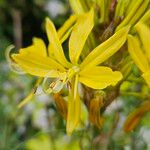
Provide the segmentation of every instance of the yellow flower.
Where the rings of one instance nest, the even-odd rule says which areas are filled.
[[[60,40],[60,34],[63,32],[59,29],[58,34],[52,22],[46,17],[46,28],[48,39],[50,44],[48,48],[48,53],[47,55],[45,43],[40,39],[35,38],[32,45],[26,48],[21,49],[18,54],[13,54],[12,57],[13,59],[25,72],[35,76],[47,78],[55,78],[56,80],[55,82],[51,83],[49,88],[45,90],[49,93],[53,92],[56,93],[62,89],[65,84],[69,84],[68,108],[67,119],[67,133],[71,133],[75,128],[80,121],[81,113],[81,102],[80,97],[78,91],[78,82],[85,84],[85,85],[94,89],[102,89],[108,87],[106,86],[114,85],[120,80],[122,79],[122,74],[117,71],[113,71],[109,68],[104,66],[97,66],[106,60],[119,50],[121,46],[125,43],[129,27],[124,27],[118,31],[111,37],[106,41],[98,46],[79,64],[80,55],[82,51],[88,36],[90,33],[94,25],[94,13],[92,8],[88,13],[86,13],[77,16],[76,22],[72,28],[67,31],[63,39],[64,40]],[[61,44],[68,36],[71,33],[69,41],[69,55],[70,61],[66,58]],[[64,25],[67,27],[72,25],[68,23]],[[75,19],[73,19],[72,24],[73,24]]]
[[[128,50],[135,63],[139,68],[142,71],[143,75],[142,75],[145,80],[150,88],[150,50],[149,46],[150,40],[150,28],[141,22],[139,22],[135,27],[139,35],[142,42],[142,46],[144,47],[141,47],[140,42],[138,38],[131,35],[128,35]]]

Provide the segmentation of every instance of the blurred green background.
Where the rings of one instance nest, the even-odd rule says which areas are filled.
[[[48,43],[44,27],[44,20],[47,15],[54,21],[57,29],[61,26],[71,13],[71,9],[67,0],[0,0],[0,150],[60,150],[58,149],[67,150],[107,150],[150,150],[150,113],[147,113],[142,120],[138,128],[129,134],[123,133],[122,126],[126,116],[140,103],[138,97],[135,100],[135,97],[126,93],[122,94],[123,96],[118,98],[108,109],[105,114],[106,120],[107,120],[102,130],[100,131],[88,123],[85,127],[74,132],[72,136],[67,136],[65,129],[65,122],[58,112],[53,101],[52,97],[45,95],[36,96],[31,102],[21,109],[17,109],[17,105],[30,91],[35,80],[32,76],[26,75],[19,75],[11,71],[5,58],[5,51],[8,45],[14,44],[16,49],[30,45],[33,37],[38,37],[43,38],[46,43]],[[132,82],[125,82],[123,87],[124,89],[133,92],[137,87],[136,83]],[[143,91],[147,91],[143,85]]]

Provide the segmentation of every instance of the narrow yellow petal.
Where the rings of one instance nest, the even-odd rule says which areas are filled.
[[[148,101],[146,102],[138,108],[128,116],[124,124],[124,130],[125,132],[129,132],[135,128],[139,123],[145,112],[146,113],[148,111],[150,111],[150,101]]]
[[[138,32],[142,41],[146,54],[149,60],[149,64],[150,62],[150,27],[147,26],[141,22],[139,22],[136,26],[135,25],[136,29]]]
[[[61,71],[65,71],[65,69],[58,63],[52,59],[48,57],[40,56],[42,55],[37,55],[29,53],[30,54],[26,53],[21,53],[23,54],[13,54],[12,57],[13,59],[22,69],[23,70],[27,73],[30,73],[28,74],[44,77],[53,77],[58,76],[58,72]]]
[[[72,31],[73,27],[69,27],[71,28],[69,29],[68,30],[62,37],[61,39],[60,37],[60,42],[63,43],[65,42],[63,41],[67,41],[66,40],[70,35]]]
[[[69,0],[69,4],[70,4],[72,9],[75,14],[79,14],[84,13],[84,10],[80,1],[81,0]]]
[[[127,7],[130,1],[131,0],[118,0],[115,13],[115,17],[116,19],[120,17],[124,17],[126,10],[128,7]]]
[[[129,22],[129,23],[131,26],[135,25],[136,21],[137,23],[138,21],[144,13],[148,6],[149,2],[149,0],[144,0],[142,4],[138,9],[135,14]]]
[[[77,86],[72,83],[72,88],[69,94],[68,101],[68,107],[67,122],[67,128],[66,126],[67,130],[66,128],[68,134],[71,134],[78,124],[80,120],[81,110],[81,103],[80,98],[78,92],[73,93],[75,92],[73,91],[78,91],[78,90]],[[78,78],[76,75],[75,83],[77,83],[78,79]],[[76,87],[77,89],[75,89]]]
[[[146,72],[150,68],[146,57],[142,51],[140,47],[140,45],[138,39],[132,36],[133,35],[128,35],[128,50],[131,56],[135,63],[140,69],[142,72]]]
[[[143,73],[142,77],[144,78],[149,87],[150,87],[150,70],[147,70],[147,72]]]
[[[48,46],[48,51],[49,57],[53,57],[51,58],[55,59],[55,55],[54,52],[55,54],[55,49],[54,49],[52,44],[50,42]],[[69,28],[71,29],[67,29],[69,30],[65,33],[64,34],[60,39],[60,43],[62,44],[65,40],[66,42],[66,40],[69,36],[71,33],[73,27]]]
[[[33,43],[36,48],[35,54],[38,54],[42,56],[47,56],[46,47],[43,40],[39,38],[33,38]]]
[[[54,52],[55,54],[55,49],[54,49],[52,44],[49,43],[48,46],[48,56],[52,58],[57,61],[57,59],[55,57]]]
[[[106,1],[104,0],[101,0],[97,1],[97,2],[100,8],[100,23],[104,23],[106,18],[105,19],[106,15],[105,12],[106,14]]]
[[[80,72],[79,81],[87,86],[92,88],[95,89],[103,89],[107,87],[108,86],[113,85],[113,86],[119,81],[122,79],[122,75],[121,72],[117,71],[112,71],[111,68],[99,66],[97,66],[92,68],[92,72],[91,70],[87,70],[82,72]]]
[[[141,22],[148,23],[149,25],[150,21],[150,9],[148,9],[140,20]]]
[[[64,24],[63,24],[61,28],[59,28],[58,32],[58,36],[60,40],[61,40],[66,32],[73,26],[77,19],[77,16],[75,15],[70,16],[72,17],[68,17],[70,18],[66,20]]]
[[[46,46],[45,45],[43,40],[39,38],[33,38],[33,44],[30,46],[29,47],[20,49],[20,51],[18,52],[23,53],[30,53],[37,54],[43,56],[47,56]]]
[[[134,5],[132,7],[128,12],[125,18],[124,19],[116,29],[116,31],[120,30],[121,28],[127,25],[129,25],[129,23],[132,18],[136,13],[136,12],[141,4],[144,3],[140,0],[133,0],[136,2],[132,3]],[[129,5],[130,7],[130,4]]]
[[[137,0],[129,0],[129,3],[127,8],[125,12],[126,17],[130,12],[134,6],[135,4],[136,2],[137,4]]]
[[[46,18],[46,30],[49,41],[52,46],[54,53],[54,55],[57,61],[61,63],[59,64],[61,64],[66,67],[69,67],[70,65],[70,64],[66,59],[64,54],[63,49],[62,47],[59,39],[54,25],[50,19]]]
[[[107,40],[95,48],[84,60],[81,64],[81,69],[87,69],[97,65],[105,61],[106,60],[119,50],[124,43],[125,43],[129,29],[129,27],[125,27],[121,29],[117,32],[111,37]]]
[[[72,15],[69,19],[65,21],[66,22],[62,25],[63,26],[59,28],[58,33],[58,37],[60,41],[61,44],[68,38],[71,33],[73,26],[77,18],[77,16],[76,15]],[[55,56],[54,55],[55,49],[54,49],[52,44],[50,43],[49,42],[48,48],[48,52],[49,56],[54,58]]]
[[[86,42],[87,38],[91,31],[94,25],[94,12],[92,8],[90,11],[90,12],[84,14],[78,17],[77,21],[73,28],[73,30],[70,37],[69,44],[69,54],[71,62],[75,64],[77,63],[84,46],[85,42]]]

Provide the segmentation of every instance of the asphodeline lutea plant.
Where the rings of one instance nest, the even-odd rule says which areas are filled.
[[[127,38],[127,35],[129,30],[129,26],[125,26],[120,29],[112,36],[104,42],[95,48],[81,61],[80,57],[86,41],[94,26],[94,12],[92,8],[89,12],[80,14],[72,18],[74,24],[63,38],[60,39],[60,33],[57,33],[54,25],[50,19],[46,18],[46,30],[49,42],[48,54],[44,43],[41,39],[35,38],[32,45],[26,48],[20,49],[19,54],[12,54],[11,56],[13,60],[23,71],[32,75],[40,77],[45,78],[44,81],[50,78],[54,78],[54,80],[45,91],[48,93],[57,93],[61,91],[66,84],[69,92],[67,101],[68,105],[67,118],[67,122],[66,129],[69,134],[74,130],[79,123],[82,115],[81,105],[81,101],[78,89],[79,82],[84,85],[93,89],[103,89],[111,85],[113,86],[117,84],[122,78],[122,74],[118,71],[114,71],[110,68],[105,66],[98,66],[101,64],[118,51],[125,42]],[[64,53],[61,43],[68,38],[69,34],[71,34],[69,40],[69,59],[67,59]],[[66,23],[65,26],[69,26],[69,23]],[[28,100],[31,96],[29,94]]]

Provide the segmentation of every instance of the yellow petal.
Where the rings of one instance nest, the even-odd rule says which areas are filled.
[[[96,2],[98,3],[98,4],[100,8],[100,23],[104,23],[104,22],[106,18],[105,19],[106,15],[105,12],[106,14],[106,1],[105,0],[101,0]]]
[[[124,130],[125,132],[129,132],[135,128],[137,126],[144,114],[145,113],[150,110],[150,101],[148,101],[146,102],[138,108],[128,116],[124,124]]]
[[[33,43],[36,48],[36,50],[35,54],[38,54],[42,56],[47,56],[46,47],[43,40],[38,38],[33,38]]]
[[[129,0],[129,4],[127,6],[125,13],[126,16],[129,14],[133,7],[134,7],[135,3],[137,3],[137,0]],[[120,0],[120,1],[121,1],[122,0]]]
[[[69,54],[71,62],[76,64],[77,63],[83,48],[87,38],[91,31],[94,25],[94,12],[92,8],[91,11],[80,16],[79,17],[77,20],[76,24],[74,25],[73,30],[70,37],[69,44]]]
[[[148,72],[143,73],[142,77],[144,78],[149,87],[150,87],[150,70],[146,71]]]
[[[43,56],[47,56],[46,46],[45,45],[43,40],[39,38],[33,38],[33,44],[30,46],[29,47],[20,49],[20,51],[18,52],[23,53],[30,53],[37,54]]]
[[[150,63],[150,27],[147,26],[141,22],[139,22],[136,26],[136,28],[139,34],[141,39],[146,53]]]
[[[148,9],[140,20],[142,22],[146,23],[150,23],[150,9]]]
[[[55,51],[52,44],[49,43],[48,46],[48,56],[56,60],[57,61],[54,54],[55,52]]]
[[[146,57],[142,51],[140,47],[140,45],[138,39],[132,36],[133,35],[128,35],[128,50],[131,56],[135,63],[140,69],[142,72],[147,72],[145,71],[149,70],[149,65]]]
[[[56,30],[54,25],[50,19],[46,18],[46,30],[49,41],[51,43],[54,53],[54,55],[57,61],[61,63],[59,64],[61,64],[66,67],[69,67],[70,65],[70,63],[66,60],[62,47],[57,34]]]
[[[125,0],[121,1],[123,0],[118,0],[115,13],[115,17],[116,19],[120,17],[124,17],[127,7],[128,9],[128,5],[130,1],[131,0]]]
[[[58,31],[58,37],[60,41],[61,44],[68,38],[71,33],[73,26],[77,18],[77,16],[76,15],[72,15],[67,21],[66,20],[62,27],[60,27],[60,29]],[[49,42],[48,48],[48,52],[49,56],[54,58],[55,56],[54,55],[55,49],[54,49],[52,44],[50,43]]]
[[[84,60],[81,64],[81,69],[87,69],[93,66],[95,66],[105,61],[106,60],[119,50],[124,43],[125,43],[129,29],[129,27],[125,27],[123,28],[117,32],[111,37],[107,40],[95,48]]]
[[[135,25],[136,21],[137,23],[138,21],[144,13],[148,6],[149,2],[149,0],[144,0],[140,7],[138,9],[135,14],[129,22],[129,23],[131,26]]]
[[[132,1],[136,1],[131,3],[132,7],[131,7],[129,3],[130,11],[129,9],[127,10],[128,12],[126,16],[122,22],[121,22],[119,26],[117,26],[116,31],[120,30],[121,28],[127,25],[129,25],[129,23],[132,19],[132,18],[136,13],[136,12],[140,6],[141,5],[144,3],[140,0],[134,0]]]
[[[97,66],[92,68],[92,72],[91,70],[87,70],[82,72],[80,72],[79,81],[87,86],[92,88],[95,89],[102,89],[108,87],[106,86],[114,85],[120,80],[122,79],[122,74],[118,71],[112,71],[110,68],[101,66]]]
[[[76,76],[75,83],[72,83],[72,88],[69,94],[68,101],[68,107],[67,122],[67,133],[70,134],[71,134],[74,129],[75,129],[78,124],[80,120],[81,108],[81,103],[80,98],[78,92],[74,92],[78,90],[77,86],[78,82],[78,76]]]
[[[74,24],[77,18],[77,16],[75,15],[70,16],[72,17],[68,17],[70,18],[66,21],[65,22],[62,27],[58,30],[58,36],[60,40],[63,38],[64,34],[66,34],[66,33]]]
[[[79,14],[84,13],[84,10],[80,1],[81,0],[69,0],[69,3],[72,9],[75,14]]]
[[[22,69],[23,70],[27,73],[31,74],[32,75],[44,77],[53,77],[58,76],[58,72],[61,71],[65,71],[65,69],[58,63],[52,59],[48,57],[40,56],[42,55],[37,55],[30,53],[22,53],[20,54],[13,54],[12,57],[13,59]]]
[[[60,41],[62,44],[65,40],[66,42],[66,40],[70,35],[73,28],[74,27],[70,27],[70,29],[68,29],[68,30],[62,37],[61,39],[60,37]]]

